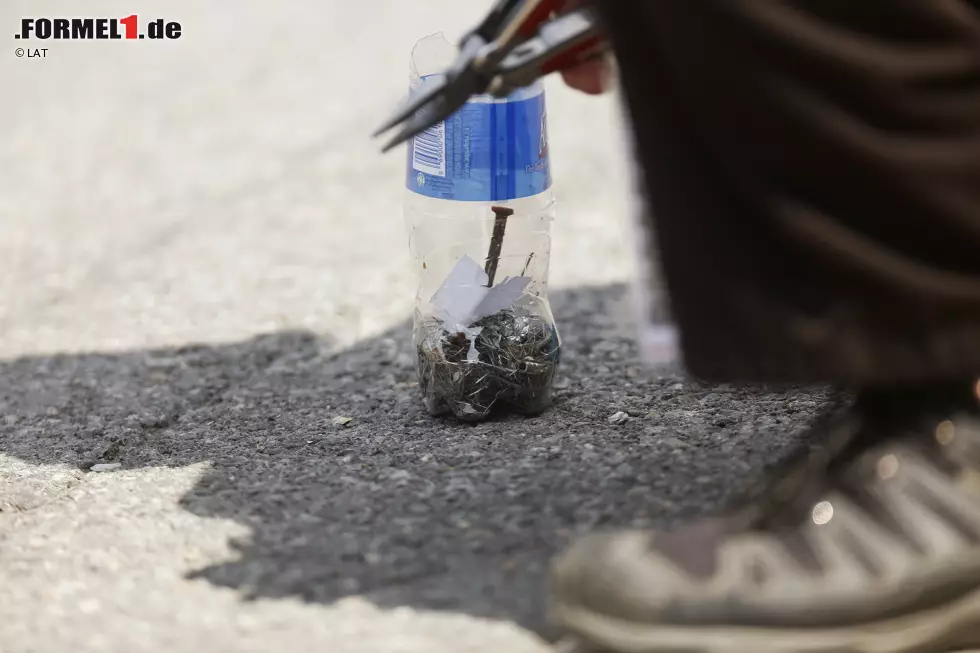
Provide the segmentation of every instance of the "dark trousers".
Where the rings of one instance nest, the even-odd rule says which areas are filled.
[[[697,377],[720,381],[823,382],[860,386],[897,385],[980,375],[980,0],[597,0],[619,63],[623,92],[632,121],[651,227],[687,367]]]

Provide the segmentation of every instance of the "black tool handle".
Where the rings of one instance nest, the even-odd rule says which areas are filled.
[[[502,59],[495,69],[495,78],[488,90],[493,96],[503,96],[518,88],[524,87],[553,72],[566,69],[600,54],[608,49],[602,31],[594,13],[590,8],[580,8],[544,24],[535,36],[521,43]]]
[[[564,9],[569,0],[499,0],[480,25],[468,34],[466,38],[475,35],[480,37],[484,43],[497,42],[498,48],[506,51],[516,43],[534,36],[540,26]]]
[[[496,4],[478,26],[468,34],[463,40],[475,35],[480,37],[484,42],[488,43],[494,40],[501,31],[507,19],[526,0],[499,0]]]

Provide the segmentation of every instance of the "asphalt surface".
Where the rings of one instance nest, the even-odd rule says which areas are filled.
[[[801,431],[830,397],[826,390],[700,386],[674,364],[644,365],[638,360],[628,287],[635,264],[629,244],[629,166],[614,97],[586,99],[550,83],[549,118],[559,210],[552,263],[553,305],[565,348],[554,408],[541,416],[463,425],[426,416],[417,399],[408,320],[413,294],[400,210],[403,156],[380,157],[365,136],[403,91],[413,41],[436,30],[458,33],[480,16],[480,3],[271,3],[183,2],[140,2],[139,15],[181,21],[185,36],[173,43],[51,42],[40,60],[0,52],[0,87],[10,90],[0,107],[0,450],[0,652],[313,650],[425,653],[548,651],[552,633],[544,617],[544,586],[549,559],[580,532],[623,525],[664,525],[717,509],[760,471],[801,443]],[[79,16],[77,3],[32,0],[0,6],[0,26],[13,34],[22,16]],[[132,4],[86,2],[85,15],[127,16]]]

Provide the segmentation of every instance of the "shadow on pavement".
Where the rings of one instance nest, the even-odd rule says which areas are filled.
[[[0,451],[30,462],[80,465],[116,461],[125,467],[176,466],[211,460],[213,468],[181,502],[193,514],[237,520],[251,529],[251,537],[233,543],[241,559],[199,570],[196,576],[254,597],[297,597],[325,603],[358,593],[380,605],[452,610],[516,621],[547,636],[542,610],[548,560],[578,532],[611,526],[657,524],[711,510],[798,441],[798,430],[822,408],[830,393],[823,389],[784,392],[701,386],[668,369],[647,369],[638,363],[630,330],[615,329],[626,304],[626,288],[616,286],[555,292],[553,302],[563,336],[564,357],[554,409],[539,417],[463,425],[426,416],[417,401],[409,324],[340,352],[308,333],[279,333],[228,346],[194,346],[111,355],[69,355],[0,362]],[[618,426],[607,419],[620,410],[632,417]],[[333,424],[336,415],[353,418],[346,427]]]

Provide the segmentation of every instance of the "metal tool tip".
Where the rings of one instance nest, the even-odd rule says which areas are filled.
[[[404,136],[400,135],[392,139],[382,147],[381,152],[383,154],[388,152],[393,149],[407,140]]]
[[[410,121],[406,124],[402,125],[395,135],[391,137],[383,148],[382,153],[389,151],[402,143],[407,141],[423,130],[425,125],[416,120]]]
[[[414,108],[410,103],[403,103],[396,111],[389,115],[373,133],[371,138],[375,138],[388,131],[412,115]]]
[[[393,127],[395,123],[389,119],[379,127],[374,130],[371,134],[371,138],[377,138],[389,130]]]

